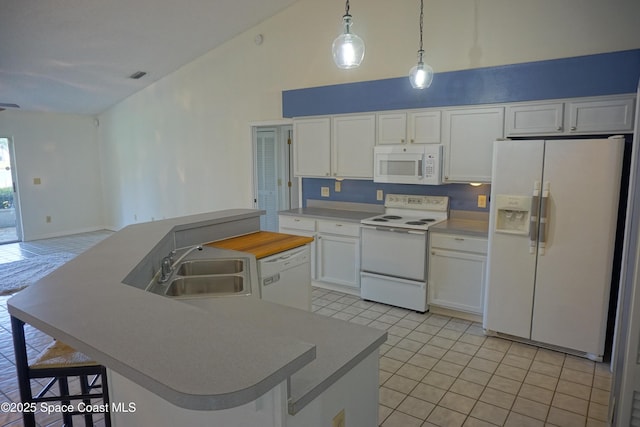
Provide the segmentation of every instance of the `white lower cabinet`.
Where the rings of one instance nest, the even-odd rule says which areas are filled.
[[[487,244],[487,239],[454,234],[430,233],[429,240],[428,277],[428,303],[431,305],[479,315],[483,314],[483,302],[485,283]]]
[[[318,220],[317,255],[316,263],[317,273],[316,279],[320,281],[359,289],[360,283],[360,229],[359,224],[333,221]]]

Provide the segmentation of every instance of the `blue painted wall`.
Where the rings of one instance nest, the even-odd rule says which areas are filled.
[[[293,117],[416,108],[512,102],[577,97],[632,93],[636,91],[640,72],[640,49],[601,54],[457,71],[436,73],[431,87],[425,90],[414,90],[406,77],[283,91],[282,95],[283,117]]]
[[[431,87],[422,91],[413,89],[406,77],[284,91],[282,95],[283,107],[283,117],[293,117],[416,108],[499,103],[631,93],[636,92],[640,73],[640,49],[600,54],[450,72],[436,73]],[[457,210],[488,211],[477,207],[477,194],[490,194],[490,185],[475,187],[465,184],[452,184],[437,186],[403,185],[399,184],[380,184],[362,180],[344,180],[341,193],[334,193],[334,179],[304,178],[303,183],[303,206],[310,199],[383,204],[375,199],[376,189],[382,189],[385,193],[439,195],[450,195],[452,208]],[[323,198],[319,195],[322,186],[330,188],[330,198]]]
[[[477,195],[485,194],[489,200],[490,190],[490,185],[484,184],[478,187],[474,187],[468,184],[418,185],[375,183],[368,180],[343,180],[341,186],[341,192],[336,193],[334,190],[335,180],[320,178],[303,178],[303,206],[306,206],[308,199],[377,204],[383,204],[383,201],[376,201],[376,190],[382,189],[385,193],[398,194],[450,196],[450,209],[489,212],[489,203],[486,208],[477,208]],[[321,187],[330,187],[330,198],[321,197]]]

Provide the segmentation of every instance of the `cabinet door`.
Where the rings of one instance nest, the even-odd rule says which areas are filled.
[[[441,111],[417,111],[409,113],[408,118],[408,126],[409,142],[412,143],[427,144],[431,143],[438,144],[441,142]]]
[[[295,119],[293,124],[294,172],[294,176],[324,177],[330,175],[330,163],[331,159],[330,154],[331,124],[329,116],[324,118],[300,119]]]
[[[377,115],[377,144],[381,145],[384,144],[402,144],[406,143],[407,116],[405,112],[399,113],[382,113]]]
[[[563,133],[563,118],[564,104],[561,102],[557,103],[537,104],[526,105],[508,106],[506,110],[506,136],[519,135],[559,134]]]
[[[324,234],[319,234],[317,242],[317,260],[316,264],[317,272],[317,280],[321,281],[350,287],[359,288],[360,247],[359,246],[359,238],[337,236]]]
[[[504,111],[503,106],[494,108],[486,108],[451,110],[444,110],[443,126],[444,164],[444,182],[491,182],[491,172],[493,141],[503,137]]]
[[[597,101],[571,102],[568,104],[569,116],[569,131],[572,133],[599,133],[622,132],[629,132],[633,130],[634,105],[634,98],[628,98],[624,99],[616,99]]]
[[[483,314],[484,277],[486,270],[486,256],[477,254],[436,249],[432,249],[429,256],[428,290],[429,304],[467,312],[475,314]]]
[[[348,116],[337,116],[333,118],[332,160],[331,167],[333,177],[354,178],[373,178],[373,149],[375,142],[375,114],[370,115]]]

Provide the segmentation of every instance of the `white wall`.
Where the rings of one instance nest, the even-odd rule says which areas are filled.
[[[96,129],[93,117],[43,113],[36,113],[7,110],[0,113],[0,135],[12,138],[14,143],[18,187],[23,224],[24,240],[31,240],[96,230],[104,228],[102,194],[99,167],[99,149]],[[34,185],[34,178],[41,178],[41,185]],[[46,216],[51,216],[51,223],[46,223]]]
[[[339,34],[344,5],[343,0],[301,0],[289,8],[133,96],[100,116],[100,138],[107,224],[117,228],[133,222],[226,208],[252,206],[250,122],[281,118],[281,90],[404,76],[417,60],[419,1],[370,0],[350,3],[355,32],[365,40],[367,51],[363,65],[356,70],[342,71],[333,66],[330,50],[332,40]],[[636,0],[547,0],[525,1],[501,0],[425,0],[425,38],[426,62],[438,72],[640,48],[640,3]],[[258,33],[264,34],[264,43],[258,47],[253,41]]]

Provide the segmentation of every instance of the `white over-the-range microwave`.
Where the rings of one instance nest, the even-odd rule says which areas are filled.
[[[443,146],[438,144],[422,144],[418,145],[408,145],[394,146],[386,145],[374,147],[374,182],[409,184],[434,185],[442,184],[442,160]]]

